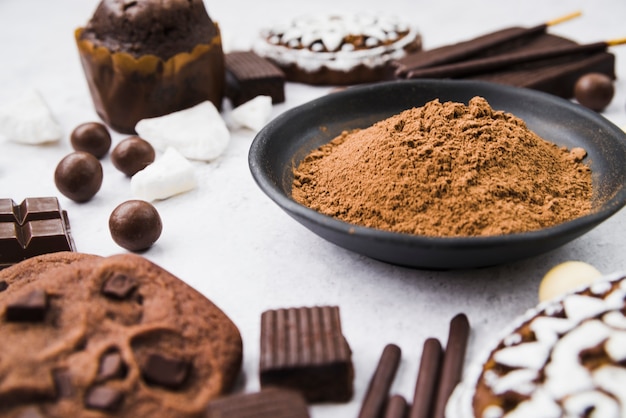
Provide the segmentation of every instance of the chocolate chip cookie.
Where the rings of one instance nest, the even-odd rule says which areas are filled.
[[[242,357],[242,342],[238,329],[226,315],[210,301],[167,271],[138,255],[130,254],[102,257],[76,253],[56,253],[31,259],[0,272],[0,333],[2,340],[0,355],[0,417],[136,417],[151,416],[179,418],[203,416],[209,401],[230,390],[239,373]]]

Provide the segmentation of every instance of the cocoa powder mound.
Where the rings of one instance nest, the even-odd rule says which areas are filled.
[[[344,132],[329,143],[310,153],[294,171],[292,195],[296,201],[319,212],[356,225],[398,232],[430,236],[487,236],[525,232],[552,226],[587,214],[591,209],[592,184],[590,168],[581,161],[587,154],[582,148],[568,150],[546,141],[528,129],[521,119],[509,113],[493,110],[483,97],[475,97],[466,104],[433,100],[422,107],[410,109],[377,123],[366,129]]]

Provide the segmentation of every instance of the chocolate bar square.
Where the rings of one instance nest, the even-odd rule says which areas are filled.
[[[54,197],[41,197],[39,198],[28,198],[18,205],[11,199],[0,199],[0,269],[10,266],[28,258],[48,253],[63,251],[75,251],[74,243],[71,235],[67,213],[61,209],[58,200]]]
[[[285,82],[285,75],[282,70],[269,61],[250,51],[238,51],[229,53],[225,55],[226,78],[226,95],[231,101],[234,106],[238,106],[260,95],[264,95],[272,97],[272,104],[285,102],[284,86]]]
[[[304,307],[264,311],[261,318],[260,381],[262,388],[275,387],[294,389],[300,391],[308,402],[347,402],[352,398],[354,374],[350,348],[342,333],[339,306],[325,306],[321,307]]]
[[[267,389],[256,393],[238,394],[219,398],[209,403],[206,418],[310,418],[307,405],[301,394],[295,391],[279,389]]]

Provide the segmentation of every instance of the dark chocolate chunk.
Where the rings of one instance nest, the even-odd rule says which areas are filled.
[[[55,170],[54,177],[55,185],[62,194],[71,199],[77,202],[85,202],[91,199],[99,190],[102,184],[103,176],[102,166],[97,158],[87,152],[79,151],[75,151],[62,159],[58,164]]]
[[[72,132],[70,138],[71,146],[77,151],[83,151],[91,154],[97,158],[100,159],[106,155],[111,145],[111,136],[107,128],[104,124],[96,122],[88,122],[78,125]]]
[[[104,282],[101,292],[106,296],[113,298],[122,300],[127,299],[130,295],[138,286],[137,280],[124,274],[115,274]]]
[[[57,369],[53,371],[53,378],[54,380],[58,398],[68,398],[74,395],[75,391],[70,372],[66,369]]]
[[[117,379],[125,377],[127,370],[126,365],[121,355],[118,351],[115,351],[106,353],[101,357],[99,369],[97,378],[100,381],[112,379]]]
[[[132,251],[142,251],[147,249],[157,241],[162,231],[162,222],[159,214],[155,207],[148,202],[141,200],[129,200],[116,207],[111,214],[109,220],[109,227],[112,238],[117,244],[126,249]]]
[[[33,407],[29,407],[18,414],[16,418],[44,418],[42,414],[35,408]]]
[[[190,370],[190,363],[184,360],[166,357],[159,354],[154,353],[147,356],[141,368],[143,378],[149,383],[172,389],[176,389],[182,386],[187,378]]]
[[[48,298],[46,293],[44,290],[36,289],[27,294],[20,297],[7,305],[5,314],[7,321],[14,322],[41,322],[45,319],[45,315],[48,309]]]
[[[272,388],[263,390],[259,392],[233,395],[219,398],[209,403],[207,410],[207,418],[309,418],[308,408],[305,400],[299,392],[288,390]]]
[[[306,307],[264,311],[261,318],[260,377],[261,388],[276,386],[301,391],[308,402],[345,402],[351,399],[353,392],[353,368],[350,348],[342,333],[338,306],[327,306],[323,307]]]
[[[155,160],[155,151],[152,145],[148,142],[136,136],[131,136],[119,142],[114,148],[111,154],[111,161],[116,168],[127,176],[131,177],[139,171],[145,168]]]
[[[612,79],[604,74],[600,73],[590,73],[584,75],[578,79],[574,87],[574,96],[580,104],[592,110],[599,112],[603,110],[609,105],[613,98],[615,91]]]
[[[239,51],[229,53],[225,55],[226,74],[226,95],[232,102],[234,106],[238,106],[260,95],[272,96],[272,104],[281,103],[285,101],[284,87],[285,79],[285,75],[283,71],[272,63],[264,58],[250,51]]]
[[[69,223],[66,212],[61,210],[57,199],[53,197],[43,197],[39,198],[28,198],[18,205],[11,199],[0,199],[0,269],[19,262],[28,258],[47,253],[62,251],[74,251],[74,243],[70,232]]]
[[[0,280],[0,292],[1,292],[7,289],[8,287],[9,286],[7,282],[3,280]]]
[[[87,408],[111,412],[116,410],[120,407],[123,400],[123,394],[119,391],[115,389],[103,386],[97,386],[90,389],[85,396],[85,404]]]

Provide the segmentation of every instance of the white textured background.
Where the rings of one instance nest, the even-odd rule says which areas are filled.
[[[195,163],[200,187],[189,193],[156,204],[165,224],[161,239],[145,256],[180,277],[217,303],[240,327],[245,347],[243,371],[246,391],[258,390],[258,354],[260,313],[269,308],[325,304],[340,305],[345,334],[354,352],[356,372],[354,400],[350,404],[312,407],[312,417],[355,417],[369,379],[384,345],[393,342],[403,348],[403,359],[392,391],[411,399],[423,340],[432,335],[445,342],[449,320],[461,310],[467,314],[473,327],[467,359],[476,354],[503,325],[535,304],[538,284],[545,271],[559,262],[576,259],[589,262],[605,273],[626,269],[626,211],[622,211],[598,228],[562,248],[532,259],[503,266],[469,271],[419,271],[387,265],[343,250],[309,232],[281,211],[254,184],[247,165],[247,152],[255,133],[248,131],[234,132],[227,153],[211,164]],[[58,161],[71,150],[68,135],[77,124],[96,119],[73,40],[73,30],[87,21],[96,7],[96,0],[0,0],[0,107],[30,87],[39,89],[64,129],[65,137],[60,143],[39,148],[0,141],[0,196],[20,201],[25,197],[57,195],[69,215],[78,251],[106,255],[123,252],[110,238],[107,224],[112,208],[131,197],[128,179],[115,169],[107,156],[103,161],[105,179],[101,190],[92,201],[79,205],[61,196],[54,187],[53,172]],[[247,47],[261,27],[308,12],[355,11],[382,12],[400,15],[418,27],[428,49],[512,25],[532,26],[580,9],[584,16],[553,28],[549,31],[584,43],[625,37],[626,2],[622,0],[528,0],[523,2],[442,0],[438,1],[360,0],[300,2],[281,0],[266,2],[237,0],[205,1],[210,15],[220,23],[227,48]],[[617,57],[616,97],[603,115],[620,126],[626,125],[626,46],[612,48]],[[287,102],[274,107],[273,115],[326,93],[329,89],[288,84],[286,88]],[[124,136],[114,135],[114,144]]]

